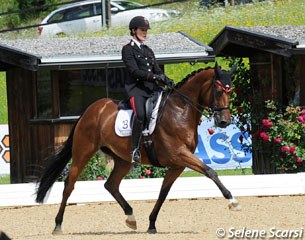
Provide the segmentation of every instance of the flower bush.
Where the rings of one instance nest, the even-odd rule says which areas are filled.
[[[253,144],[243,146],[244,151],[256,152],[264,156],[260,161],[270,158],[275,168],[276,172],[281,173],[285,173],[305,171],[305,110],[298,107],[289,106],[285,109],[274,101],[267,101],[264,103],[261,96],[253,90],[250,81],[250,73],[248,64],[243,59],[237,58],[229,58],[228,60],[230,69],[233,64],[237,64],[237,70],[234,78],[230,109],[233,116],[234,116],[233,123],[237,125],[243,134],[251,134],[254,139]],[[245,135],[241,135],[239,140],[242,144]],[[254,111],[255,115],[251,115]]]
[[[78,180],[84,181],[95,180],[106,180],[109,176],[111,172],[111,169],[107,169],[106,164],[106,158],[98,152],[95,156],[92,157],[83,171],[80,176]],[[159,178],[163,178],[167,169],[165,168],[159,168],[151,166],[145,165],[141,165],[136,168],[132,168],[128,175],[124,178],[128,179]],[[60,181],[64,181],[68,175],[71,164],[70,161],[67,166],[66,166],[58,180]]]
[[[272,160],[275,165],[277,171],[281,173],[305,171],[305,109],[302,110],[299,106],[289,106],[282,112],[275,102],[270,100],[266,102],[266,106],[267,114],[266,118],[261,120],[261,126],[253,135],[254,138],[258,139],[256,147],[260,149],[269,149]]]

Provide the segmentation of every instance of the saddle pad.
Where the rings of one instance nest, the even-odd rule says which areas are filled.
[[[115,125],[115,132],[118,136],[122,137],[126,137],[131,136],[132,132],[131,125],[131,118],[133,114],[133,110],[127,109],[129,110],[119,110],[119,111],[116,118]],[[144,129],[143,132],[145,132],[149,131],[149,134],[152,134],[155,128],[158,114],[158,112],[162,97],[162,94],[160,94],[155,107],[152,112],[152,114],[149,125],[149,129]]]

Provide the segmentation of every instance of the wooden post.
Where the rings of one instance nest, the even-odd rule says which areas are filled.
[[[305,67],[304,69],[305,63],[305,57],[304,55],[299,58],[301,58],[300,61],[300,90],[299,94],[300,100],[300,106],[305,107]]]
[[[105,5],[106,9],[105,10],[106,16],[106,26],[108,29],[111,25],[111,9],[110,0],[106,0],[106,5],[105,3],[106,7]]]

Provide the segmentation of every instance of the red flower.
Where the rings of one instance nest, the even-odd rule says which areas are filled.
[[[270,137],[269,136],[266,132],[262,132],[261,131],[260,136],[264,142],[267,142],[268,141]]]
[[[100,181],[101,180],[103,180],[103,177],[100,176],[96,179]]]
[[[146,169],[145,173],[146,175],[150,175],[151,174],[151,170],[150,169]]]
[[[262,130],[260,129],[258,130],[253,134],[253,138],[256,138],[257,139],[260,135],[262,132]]]
[[[291,146],[289,150],[290,153],[294,153],[295,151],[295,146]]]
[[[281,148],[282,152],[289,152],[290,150],[291,149],[287,146],[282,146]]]
[[[277,137],[279,138],[274,138],[274,142],[276,143],[280,143],[282,141],[282,137]]]
[[[212,135],[216,132],[214,130],[209,128],[208,131],[210,135]]]
[[[301,113],[304,117],[305,113],[305,109],[302,109]]]
[[[297,159],[297,163],[302,163],[303,159],[299,157]]]
[[[267,119],[263,119],[262,122],[263,126],[267,128],[271,128],[273,125],[273,123]]]
[[[297,119],[298,122],[305,123],[305,121],[304,117],[305,115],[302,116],[298,116]]]

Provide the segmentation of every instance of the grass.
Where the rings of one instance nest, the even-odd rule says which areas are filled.
[[[239,175],[251,175],[252,173],[252,169],[248,168],[244,169],[234,169],[220,170],[216,170],[219,176]],[[184,171],[181,175],[181,177],[202,177],[203,175],[194,171],[190,170],[191,171]],[[0,175],[0,184],[10,184],[10,176],[8,175]]]
[[[6,86],[5,74],[4,72],[0,72],[0,124],[7,124],[8,122],[7,101]]]
[[[253,174],[252,171],[252,169],[250,168],[240,169],[240,168],[238,169],[232,169],[220,170],[216,170],[217,174],[220,176],[238,175],[249,175]],[[197,172],[191,170],[189,171],[184,171],[181,175],[181,177],[192,177],[203,176],[203,175]]]
[[[0,184],[10,184],[10,175],[0,175]]]

